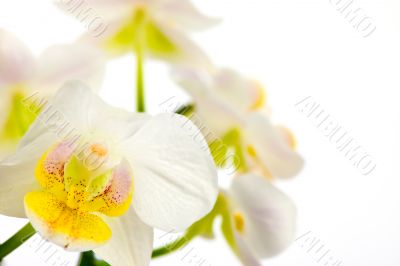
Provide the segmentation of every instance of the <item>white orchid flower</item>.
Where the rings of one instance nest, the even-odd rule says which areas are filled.
[[[261,109],[264,103],[265,97],[263,90],[257,82],[244,78],[235,72],[227,69],[217,70],[211,74],[209,72],[186,69],[174,70],[174,79],[193,97],[195,108],[195,118],[210,134],[203,133],[208,137],[209,144],[219,139],[237,148],[241,166],[246,166],[247,170],[257,171],[265,177],[291,177],[297,174],[303,166],[303,160],[295,150],[296,143],[290,131],[282,127],[273,125],[268,116]]]
[[[185,32],[190,31],[204,29],[214,24],[218,21],[202,15],[188,0],[85,0],[85,7],[95,12],[101,18],[103,23],[107,26],[105,31],[98,36],[94,36],[90,33],[85,35],[84,40],[97,44],[116,54],[128,52],[145,53],[154,57],[178,63],[189,64],[193,66],[209,67],[210,63],[206,55],[190,39]],[[77,12],[71,12],[71,10],[80,10],[76,6],[76,1],[57,1],[57,5],[62,9],[75,16]]]
[[[296,209],[294,204],[286,195],[271,184],[271,182],[262,177],[252,174],[246,174],[235,178],[230,189],[227,194],[233,227],[237,251],[240,258],[244,265],[249,266],[256,266],[261,265],[260,260],[271,257],[280,253],[290,245],[294,241],[295,237]]]
[[[65,81],[72,79],[81,80],[97,88],[103,73],[105,60],[102,55],[102,52],[85,45],[80,44],[62,45],[57,45],[50,47],[43,52],[39,57],[35,58],[25,45],[10,33],[4,30],[0,29],[0,157],[11,151],[29,127],[36,116],[29,112],[22,106],[22,100],[35,92],[39,92],[49,94],[56,91]]]
[[[153,237],[153,227],[167,231],[182,231],[208,213],[213,207],[218,193],[216,169],[205,140],[197,137],[195,142],[189,131],[197,128],[183,116],[168,114],[154,116],[132,113],[108,106],[88,89],[77,82],[70,82],[62,88],[42,111],[22,140],[15,154],[8,157],[0,163],[0,200],[4,203],[0,207],[0,214],[17,217],[27,217],[38,232],[46,239],[69,250],[76,251],[93,250],[102,258],[114,266],[148,265],[151,257]]]

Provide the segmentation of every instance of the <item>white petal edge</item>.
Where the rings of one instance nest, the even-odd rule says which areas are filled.
[[[94,18],[98,17],[102,19],[104,23],[106,23],[114,19],[121,18],[132,12],[134,4],[132,0],[85,0],[84,4],[80,6],[81,9],[85,7],[91,8],[92,12],[90,13]],[[79,2],[73,1],[54,1],[56,6],[59,7],[63,11],[70,15],[74,16],[76,14],[71,10],[75,10],[79,4]]]
[[[196,126],[184,117],[173,114],[161,114],[152,118],[133,136],[124,143],[125,154],[130,162],[133,171],[135,188],[133,205],[138,215],[144,222],[153,227],[166,231],[182,231],[211,211],[217,198],[218,190],[216,169],[206,142]]]
[[[15,153],[3,159],[0,163],[0,213],[4,215],[15,217],[25,218],[24,199],[26,193],[39,189],[39,186],[34,175],[36,165],[42,154],[47,150],[49,143],[53,137],[51,134],[44,134],[34,140],[19,147]]]
[[[88,87],[85,83],[78,81],[69,81],[60,89],[48,103],[31,129],[33,132],[39,132],[38,128],[49,130],[57,134],[58,137],[62,138],[69,133],[68,130],[72,130],[75,135],[84,135],[89,134],[93,137],[109,138],[114,142],[118,142],[132,135],[149,119],[149,115],[145,114],[132,113],[122,109],[111,106],[105,102]],[[67,129],[59,127],[66,123],[70,124]],[[63,129],[63,134],[60,134],[60,129]],[[37,124],[38,120],[43,122]]]
[[[256,112],[248,116],[244,125],[244,142],[247,147],[245,147],[246,150],[250,146],[254,149],[257,154],[256,155],[266,169],[271,172],[272,176],[286,178],[293,177],[301,171],[304,163],[302,157],[294,150],[290,146],[279,130],[273,126],[268,117],[260,113]]]
[[[40,113],[25,135],[20,142],[20,146],[23,146],[34,140],[47,132],[52,134],[54,140],[64,140],[67,136],[75,137],[88,131],[88,109],[92,102],[93,94],[89,88],[83,83],[76,81],[70,81],[58,90],[52,98],[48,99],[46,94],[38,92],[34,93],[23,101],[27,108],[31,108],[31,111]],[[41,108],[40,112],[36,109],[39,105]],[[49,145],[55,144],[49,141]]]
[[[251,174],[235,177],[230,190],[230,194],[235,204],[234,211],[240,212],[244,217],[244,232],[240,235],[247,247],[259,258],[266,258],[274,256],[278,254],[288,247],[295,239],[296,208],[293,202],[282,192],[272,185],[269,181],[262,177]]]
[[[112,232],[112,239],[104,245],[94,250],[95,253],[110,264],[114,266],[146,266],[150,264],[153,245],[153,229],[142,222],[133,209],[131,207],[126,214],[118,218],[111,218],[107,220]]]

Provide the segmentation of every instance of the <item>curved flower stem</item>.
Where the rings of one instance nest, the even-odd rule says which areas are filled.
[[[0,261],[20,246],[32,236],[37,232],[35,230],[30,223],[28,223],[14,235],[5,242],[4,243],[0,245]]]
[[[143,50],[142,50],[140,46],[139,48],[140,44],[136,49],[137,64],[136,87],[137,112],[145,112],[145,102],[144,83],[143,67],[144,59]]]
[[[152,258],[156,258],[161,257],[174,252],[178,250],[193,240],[196,236],[197,235],[189,230],[188,231],[188,232],[180,238],[179,238],[173,242],[166,245],[162,247],[154,249],[152,253]]]

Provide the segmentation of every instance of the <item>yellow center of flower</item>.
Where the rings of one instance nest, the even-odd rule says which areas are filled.
[[[129,208],[133,194],[133,181],[130,166],[125,160],[108,170],[93,171],[84,164],[85,160],[74,154],[74,146],[67,142],[62,142],[44,154],[36,167],[35,176],[42,189],[38,191],[28,193],[25,197],[25,206],[26,214],[37,231],[51,241],[70,250],[89,250],[103,244],[111,238],[111,231],[104,219],[104,215],[113,217],[123,215]],[[106,156],[108,152],[107,148],[99,144],[93,144],[88,147],[96,156]]]
[[[236,230],[240,233],[244,233],[245,229],[245,220],[243,214],[239,212],[237,212],[233,214],[234,225]]]

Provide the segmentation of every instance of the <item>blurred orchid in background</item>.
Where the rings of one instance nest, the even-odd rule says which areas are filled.
[[[277,177],[287,178],[295,176],[302,168],[303,160],[295,150],[296,142],[290,131],[283,127],[273,125],[269,117],[262,109],[265,99],[265,95],[263,89],[257,82],[243,78],[238,73],[227,69],[217,70],[212,73],[190,69],[176,69],[173,73],[174,79],[192,96],[194,103],[194,112],[214,134],[207,140],[212,147],[216,137],[223,140],[225,144],[232,148],[240,159],[240,171],[245,172],[252,171],[271,179]],[[221,155],[221,147],[213,147],[211,151],[217,151]]]
[[[25,108],[22,103],[23,99],[36,92],[49,96],[58,89],[65,82],[72,79],[81,80],[94,87],[98,87],[103,75],[105,62],[102,52],[87,45],[80,44],[62,45],[56,45],[48,48],[36,59],[26,46],[12,34],[2,29],[0,29],[0,132],[0,158],[14,149],[18,142],[28,129],[30,125],[34,120],[36,115]]]
[[[151,257],[154,227],[167,231],[182,231],[204,216],[212,209],[218,193],[216,169],[205,142],[195,142],[181,125],[190,123],[184,116],[164,114],[152,117],[145,114],[134,114],[108,106],[83,85],[73,82],[64,86],[55,96],[49,105],[66,117],[80,132],[80,139],[61,139],[47,128],[43,121],[48,121],[49,111],[42,112],[22,140],[17,152],[3,160],[0,165],[0,196],[5,205],[1,206],[1,214],[17,217],[28,217],[34,228],[46,239],[69,250],[76,251],[93,250],[101,257],[113,265],[148,265]],[[93,162],[100,162],[95,168]]]
[[[94,38],[89,35],[84,37],[84,41],[94,43],[104,48],[114,54],[119,54],[129,52],[135,52],[138,56],[145,54],[161,59],[177,63],[188,64],[194,66],[204,66],[208,67],[210,63],[207,57],[195,43],[191,41],[185,32],[205,29],[217,23],[217,19],[209,18],[202,14],[187,0],[85,0],[86,4],[98,12],[105,22],[109,27],[100,37]],[[63,4],[58,3],[59,7]]]
[[[145,112],[144,74],[143,76],[144,61],[147,55],[175,64],[181,64],[202,69],[208,69],[212,66],[210,60],[202,50],[193,42],[187,36],[186,32],[189,30],[197,30],[206,28],[216,23],[217,20],[209,18],[200,13],[188,0],[104,0],[100,1],[94,0],[87,0],[86,4],[97,11],[104,21],[108,26],[107,30],[102,34],[95,38],[89,34],[85,35],[81,41],[90,43],[103,48],[111,53],[111,55],[118,55],[132,52],[136,54],[136,108],[138,112]],[[62,9],[63,3],[57,3]]]

